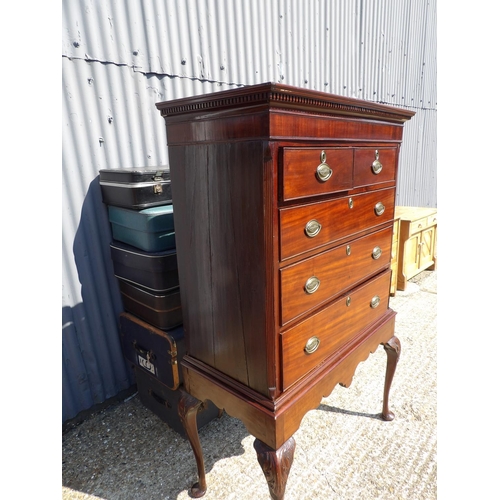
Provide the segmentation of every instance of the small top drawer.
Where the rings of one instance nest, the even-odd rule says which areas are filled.
[[[353,148],[283,148],[283,201],[298,199],[306,197],[349,190],[353,187]]]
[[[395,181],[396,177],[396,166],[397,152],[396,148],[380,148],[375,147],[371,148],[356,148],[354,152],[354,186],[357,187],[368,185],[378,184],[384,182]]]
[[[429,216],[416,220],[410,224],[410,234],[414,234],[433,226],[437,224],[437,213]]]

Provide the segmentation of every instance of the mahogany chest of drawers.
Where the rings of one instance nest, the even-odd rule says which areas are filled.
[[[156,104],[166,123],[181,295],[187,350],[182,366],[187,394],[179,408],[197,460],[199,481],[192,489],[193,496],[202,496],[206,488],[202,453],[193,419],[203,400],[210,400],[229,414],[241,420],[256,440],[254,445],[273,498],[283,497],[295,445],[293,436],[306,412],[317,407],[338,383],[349,386],[357,365],[382,343],[389,355],[382,418],[393,419],[388,406],[389,389],[399,354],[399,342],[394,335],[395,314],[389,307],[391,252],[398,159],[404,123],[414,115],[411,111],[284,85],[270,83]]]

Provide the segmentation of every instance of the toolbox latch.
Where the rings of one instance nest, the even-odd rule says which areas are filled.
[[[153,192],[156,196],[163,193],[163,187],[161,183],[164,181],[164,176],[163,178],[164,171],[160,170],[157,170],[153,178],[154,182],[158,182],[160,184],[155,184],[153,187]]]

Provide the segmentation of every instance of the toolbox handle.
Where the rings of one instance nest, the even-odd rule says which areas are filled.
[[[160,404],[166,406],[167,408],[171,408],[171,404],[166,400],[162,398],[158,395],[152,390],[151,389],[147,392],[149,392],[150,396],[154,399]]]
[[[149,361],[155,360],[155,356],[153,351],[152,350],[148,351],[138,344],[136,340],[135,339],[132,343],[132,344],[135,350]]]

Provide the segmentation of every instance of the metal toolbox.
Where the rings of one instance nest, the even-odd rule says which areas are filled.
[[[151,375],[138,369],[135,369],[137,388],[140,399],[144,406],[154,413],[171,428],[185,438],[186,436],[183,426],[178,413],[178,404],[181,397],[183,386],[181,386],[176,390],[171,390]],[[198,430],[216,418],[221,416],[222,412],[210,401],[206,401],[196,417]]]
[[[169,388],[174,390],[178,388],[182,381],[182,375],[178,364],[186,352],[183,327],[180,326],[167,332],[157,328],[128,313],[122,313],[119,318],[120,328],[120,338],[123,355],[132,365],[138,367],[138,371],[142,371],[151,375]]]
[[[167,330],[183,324],[180,296],[180,291],[178,287],[163,293],[153,293],[126,281],[119,279],[119,285],[122,299],[125,310],[146,321],[155,327],[165,330]]]
[[[111,224],[113,239],[120,241],[145,251],[150,252],[155,252],[175,248],[175,239],[173,209],[173,205],[164,205],[140,210],[134,210],[113,206],[108,206],[108,217]]]
[[[103,169],[99,171],[99,179],[103,202],[108,205],[117,206],[134,209],[139,209],[162,205],[172,202],[169,167],[163,166],[159,167],[142,167],[127,169]]]
[[[146,252],[121,242],[113,241],[110,245],[111,255],[113,266],[115,276],[156,293],[162,293],[175,288],[179,286],[177,259],[176,249],[159,252]]]

